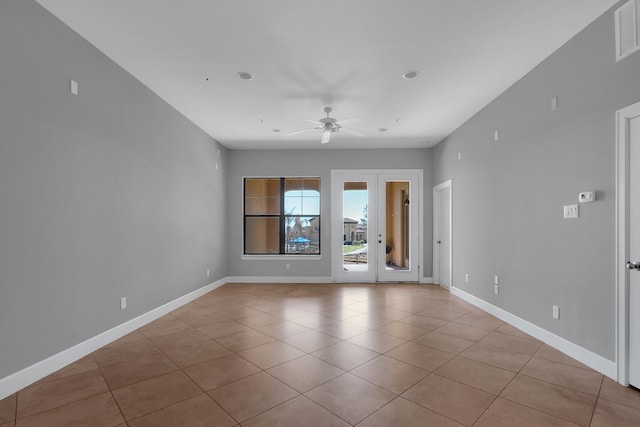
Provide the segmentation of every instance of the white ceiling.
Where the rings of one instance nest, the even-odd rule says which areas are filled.
[[[237,149],[262,148],[320,148],[320,131],[291,136],[287,133],[313,126],[299,118],[320,119],[325,106],[332,106],[334,118],[358,117],[362,121],[347,125],[367,132],[365,137],[336,133],[326,148],[365,148],[424,147],[436,144],[613,5],[617,0],[392,0],[172,0],[36,0],[223,145]],[[417,69],[421,74],[413,80],[402,79],[403,72]],[[243,70],[254,75],[253,80],[241,80],[236,75]]]

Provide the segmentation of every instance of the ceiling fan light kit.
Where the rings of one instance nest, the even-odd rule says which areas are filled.
[[[322,129],[321,144],[329,143],[332,133],[336,133],[342,130],[350,134],[358,136],[364,136],[364,132],[352,128],[344,127],[343,124],[350,121],[360,121],[357,117],[340,120],[330,117],[332,111],[332,107],[325,107],[324,110],[326,116],[316,121],[311,119],[303,118],[302,120],[315,124],[315,127],[292,132],[288,134],[290,136]]]

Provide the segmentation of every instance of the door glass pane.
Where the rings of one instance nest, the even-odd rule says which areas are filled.
[[[345,271],[368,271],[368,257],[367,244],[368,240],[367,227],[368,191],[367,182],[344,182],[343,201],[343,267]]]
[[[386,223],[385,230],[386,246],[385,251],[386,255],[386,270],[410,270],[410,239],[409,206],[410,182],[406,181],[387,181],[385,186],[386,198]]]

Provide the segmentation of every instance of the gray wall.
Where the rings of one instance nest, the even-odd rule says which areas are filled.
[[[224,245],[226,238],[225,186],[226,150],[114,63],[31,0],[1,0],[0,5],[0,374],[1,378],[227,275]],[[69,93],[69,78],[80,82],[80,96]],[[119,310],[120,297],[128,297],[128,309]],[[206,268],[212,269],[212,277],[206,278]],[[221,162],[222,168],[216,172],[214,163]]]
[[[331,169],[422,169],[424,177],[424,250],[422,276],[427,277],[431,276],[432,264],[432,210],[431,149],[374,150],[309,149],[305,150],[246,151],[240,150],[231,150],[229,158],[228,189],[229,198],[228,212],[230,235],[229,246],[229,275],[234,276],[291,276],[326,277],[331,276],[330,218],[331,182]],[[319,176],[321,180],[321,260],[267,260],[242,260],[242,232],[243,228],[242,185],[244,176]],[[291,270],[285,270],[285,263],[291,264]],[[339,138],[331,143],[339,145]]]
[[[615,111],[640,100],[640,53],[615,63],[613,14],[610,10],[481,111],[434,149],[433,170],[434,185],[452,178],[453,201],[453,284],[457,287],[611,360],[615,354],[614,213]],[[580,205],[580,217],[575,220],[563,220],[563,205],[577,203],[578,192],[597,190],[597,202]],[[500,275],[500,296],[493,295],[493,274]],[[551,112],[550,103],[553,96],[559,96],[559,109]],[[552,305],[560,306],[560,320],[552,320]],[[500,142],[492,140],[495,129],[500,130]],[[464,283],[464,273],[470,274],[470,283]]]

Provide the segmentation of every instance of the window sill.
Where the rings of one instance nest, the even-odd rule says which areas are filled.
[[[299,260],[297,261],[306,260],[321,260],[323,255],[296,255],[290,254],[292,255],[241,255],[241,260],[258,260],[262,261],[269,260],[277,261],[288,260]]]

